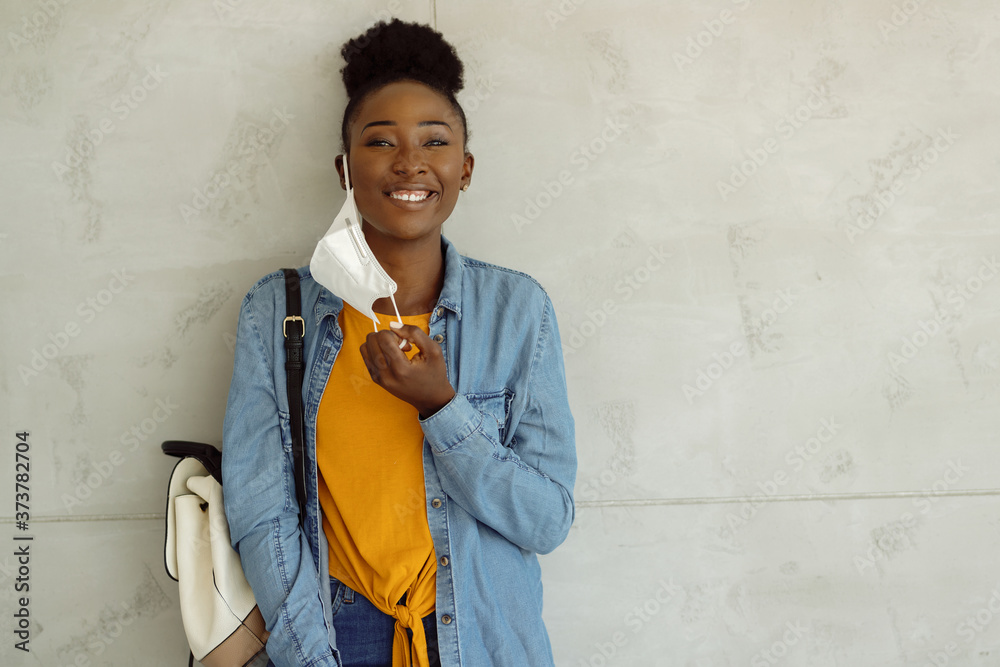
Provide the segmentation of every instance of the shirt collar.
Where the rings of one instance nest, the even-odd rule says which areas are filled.
[[[444,264],[445,270],[444,283],[438,301],[438,306],[450,309],[461,319],[461,300],[464,264],[460,254],[453,244],[442,235],[442,246],[444,254]]]
[[[461,300],[464,265],[460,253],[448,239],[442,235],[441,240],[442,250],[444,254],[444,281],[435,311],[430,318],[432,322],[439,317],[437,313],[438,308],[446,308],[452,311],[461,319]],[[343,300],[318,284],[319,294],[313,310],[316,325],[319,326],[323,318],[329,315],[337,316],[343,308]]]

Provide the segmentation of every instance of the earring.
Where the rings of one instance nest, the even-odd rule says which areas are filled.
[[[463,185],[461,189],[463,192],[468,190],[469,184],[467,183]]]

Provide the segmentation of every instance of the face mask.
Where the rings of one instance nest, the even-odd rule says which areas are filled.
[[[402,321],[393,296],[398,287],[380,265],[366,242],[361,226],[361,218],[358,213],[348,170],[348,160],[344,155],[343,163],[347,192],[346,201],[328,231],[318,242],[310,263],[311,274],[316,281],[359,311],[372,319],[377,332],[378,320],[372,308],[374,302],[380,298],[390,297],[400,326]]]

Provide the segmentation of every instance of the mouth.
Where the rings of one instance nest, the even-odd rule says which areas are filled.
[[[437,194],[429,190],[397,190],[386,193],[390,198],[397,201],[412,202],[424,202]]]
[[[440,196],[438,192],[427,187],[423,184],[399,184],[392,189],[383,193],[393,205],[402,209],[412,211],[420,210],[434,204]]]

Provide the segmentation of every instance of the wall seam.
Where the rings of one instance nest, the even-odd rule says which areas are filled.
[[[1000,496],[1000,489],[973,489],[969,490],[932,490],[889,492],[865,492],[849,494],[826,494],[768,495],[761,494],[746,496],[720,497],[699,497],[632,499],[614,499],[591,501],[579,501],[574,504],[580,509],[591,508],[656,506],[706,505],[723,504],[801,502],[858,500],[882,500],[936,497],[969,497]],[[165,513],[135,513],[129,514],[73,515],[37,516],[32,517],[31,521],[38,523],[165,520]],[[14,519],[9,517],[0,517],[0,524],[14,524]]]
[[[911,498],[973,496],[1000,496],[1000,489],[973,489],[971,490],[931,490],[888,492],[871,492],[832,494],[767,495],[761,493],[747,496],[723,497],[654,498],[648,499],[614,499],[590,501],[580,501],[576,503],[577,508],[600,507],[618,507],[722,504],[800,502],[826,501],[900,499]]]

